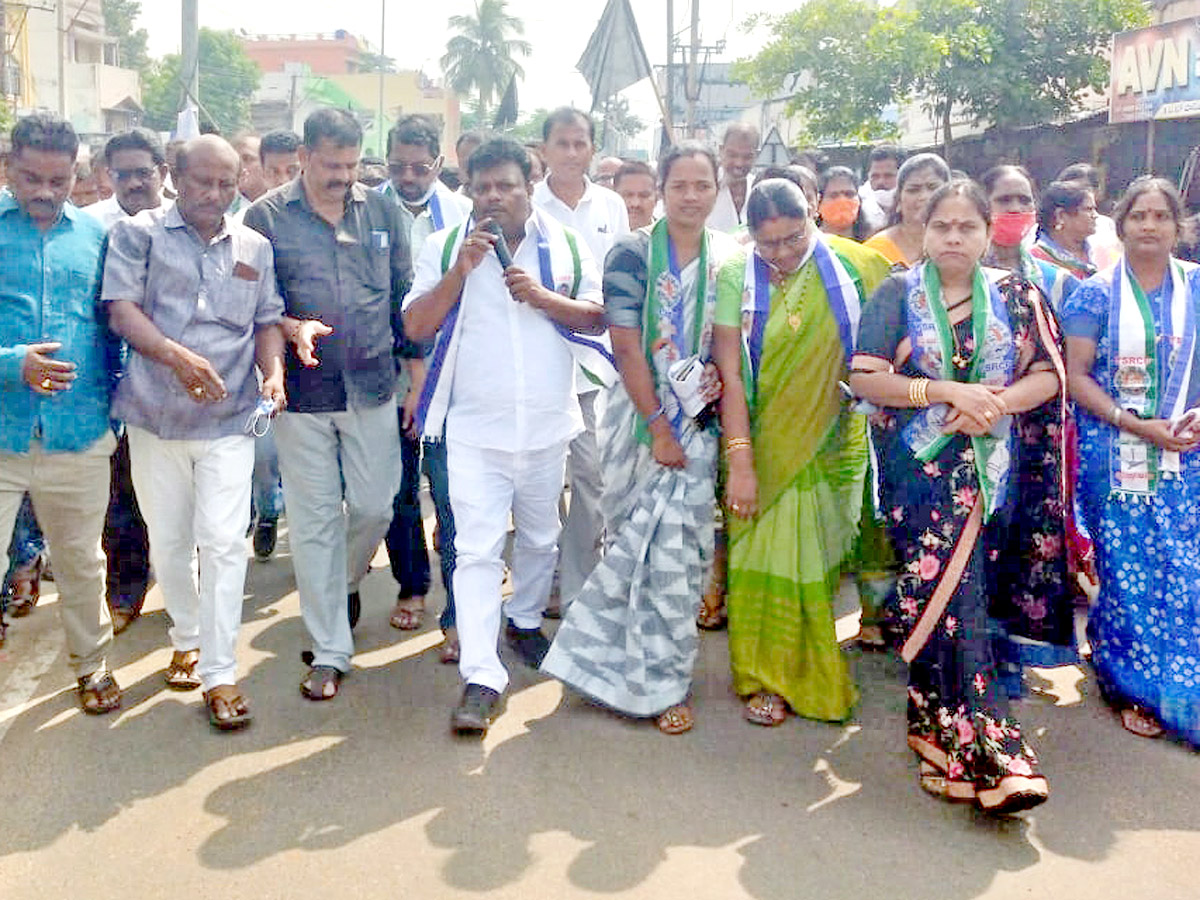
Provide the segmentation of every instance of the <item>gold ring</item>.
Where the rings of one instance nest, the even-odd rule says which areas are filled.
[[[41,385],[42,389],[46,390],[50,390],[52,386],[51,378],[47,377],[41,381]]]
[[[994,417],[994,413],[990,410],[985,412],[985,418],[990,422]]]
[[[196,386],[192,388],[193,394],[198,397],[204,395],[205,389],[201,386]]]

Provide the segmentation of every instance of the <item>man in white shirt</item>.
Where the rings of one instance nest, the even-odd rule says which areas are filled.
[[[894,206],[899,167],[904,162],[905,154],[899,147],[891,144],[881,144],[872,149],[868,158],[867,175],[859,189],[859,194],[863,210],[870,228],[876,231],[886,227],[892,210]]]
[[[405,360],[405,374],[415,386],[415,390],[397,392],[405,399],[400,408],[403,478],[393,504],[394,516],[385,539],[393,576],[398,586],[397,602],[389,619],[391,626],[407,631],[420,628],[430,581],[430,568],[419,496],[422,455],[438,522],[441,570],[447,600],[439,622],[446,639],[440,655],[447,662],[455,661],[457,650],[453,587],[454,555],[454,526],[448,491],[445,443],[438,437],[422,444],[412,416],[424,377],[424,359]],[[395,202],[409,228],[413,260],[418,259],[426,239],[435,232],[460,224],[471,214],[471,201],[446,187],[439,178],[443,164],[438,127],[428,117],[413,115],[402,118],[387,136],[388,179],[377,189]]]
[[[121,633],[140,616],[150,576],[148,532],[134,492],[127,438],[123,432],[111,460],[110,500],[105,523],[103,543],[107,558],[106,595],[113,622],[114,633]],[[164,149],[156,133],[144,128],[135,128],[109,138],[104,150],[104,162],[115,190],[112,196],[86,207],[84,211],[100,221],[107,232],[115,224],[148,209],[169,209],[173,202],[163,198],[163,184],[168,172]]]
[[[589,115],[566,106],[550,113],[544,124],[542,153],[549,175],[533,189],[533,205],[582,235],[600,269],[617,236],[629,232],[628,214],[623,199],[613,191],[592,182],[587,176],[595,149],[594,124]],[[599,560],[603,526],[600,504],[603,482],[595,429],[601,413],[602,393],[594,382],[577,372],[576,381],[584,429],[571,445],[568,462],[571,501],[560,539],[559,595],[562,606],[570,603]]]
[[[485,734],[509,678],[496,649],[501,616],[502,552],[510,514],[516,530],[513,558],[513,595],[508,606],[507,641],[529,666],[539,665],[549,645],[539,626],[550,592],[559,529],[558,510],[568,443],[583,429],[573,383],[578,348],[591,343],[584,335],[604,332],[600,276],[586,242],[531,206],[531,168],[525,148],[509,139],[495,139],[475,150],[467,165],[474,213],[466,223],[429,237],[418,259],[412,289],[404,304],[404,331],[414,341],[437,339],[419,416],[426,436],[445,433],[457,555],[454,582],[461,653],[460,670],[466,686],[451,723],[459,734]],[[500,253],[507,251],[513,264],[502,269]],[[498,224],[502,238],[483,226]]]
[[[726,128],[719,151],[721,174],[715,205],[707,220],[707,227],[727,233],[734,233],[746,224],[745,211],[749,193],[749,176],[759,153],[760,134],[757,128],[744,122],[733,122]]]
[[[163,204],[162,187],[168,171],[164,151],[158,136],[148,129],[138,127],[113,136],[105,145],[104,162],[114,187],[114,193],[108,198],[84,207],[84,211],[101,222],[107,230],[118,221],[135,215],[145,209],[156,209]]]

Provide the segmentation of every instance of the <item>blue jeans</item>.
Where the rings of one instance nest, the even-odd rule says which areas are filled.
[[[259,520],[276,521],[283,511],[284,503],[276,445],[273,428],[265,435],[255,439],[255,453],[252,486],[252,516]]]
[[[14,569],[29,565],[45,550],[45,542],[36,518],[29,495],[25,494],[21,503],[8,550],[8,571],[9,576]]]
[[[441,573],[447,603],[438,621],[443,631],[456,625],[456,619],[453,580],[455,565],[455,527],[449,493],[446,447],[444,440],[425,440],[423,447],[423,470],[429,482],[431,495],[434,504],[439,533],[439,552]]]

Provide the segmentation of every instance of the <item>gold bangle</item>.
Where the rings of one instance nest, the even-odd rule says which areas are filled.
[[[731,438],[726,441],[726,454],[732,453],[738,450],[749,450],[753,447],[751,440],[747,438]]]
[[[1121,408],[1118,404],[1114,404],[1109,415],[1109,422],[1115,427],[1120,428],[1121,414],[1123,410]]]
[[[914,407],[927,407],[929,404],[927,397],[927,390],[930,379],[926,378],[909,379],[909,398],[910,404]]]

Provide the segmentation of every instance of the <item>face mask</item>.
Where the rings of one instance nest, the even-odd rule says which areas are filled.
[[[1031,211],[1011,211],[1002,213],[993,218],[992,231],[992,240],[997,246],[1012,247],[1019,245],[1036,223],[1036,212]]]
[[[434,179],[425,193],[422,197],[414,201],[404,201],[414,207],[423,207],[432,199],[437,187],[437,179]]]
[[[896,188],[890,189],[878,189],[874,191],[875,200],[885,212],[890,212],[894,206],[896,194]]]
[[[860,207],[860,202],[858,198],[838,197],[821,201],[819,211],[823,222],[833,228],[843,229],[853,225],[857,218]]]

